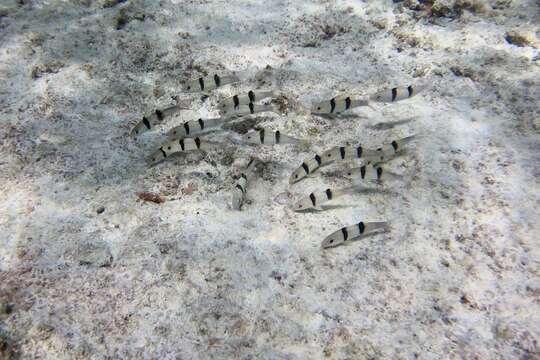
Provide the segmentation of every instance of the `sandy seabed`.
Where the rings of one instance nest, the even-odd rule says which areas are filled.
[[[539,195],[540,159],[540,3],[531,0],[339,1],[178,1],[2,0],[0,6],[0,359],[227,359],[540,359]],[[150,168],[144,158],[161,143],[165,130],[184,121],[180,115],[136,141],[126,135],[143,113],[181,100],[202,117],[213,116],[217,101],[255,86],[250,75],[269,65],[275,70],[272,85],[283,96],[284,114],[266,113],[207,136],[224,145],[214,151],[178,156]],[[292,186],[287,179],[303,160],[331,146],[361,144],[369,148],[414,133],[422,136],[406,154],[388,163],[390,170],[404,177],[385,193],[353,194],[338,201],[339,206],[323,212],[297,213],[289,209],[295,200],[315,189],[346,187],[347,181],[332,175],[332,167]],[[340,94],[366,94],[394,86],[404,86],[428,78],[431,88],[404,102],[359,108],[349,117],[326,118],[309,114],[311,103]],[[392,231],[329,250],[321,250],[321,240],[335,229],[360,221],[390,220]],[[310,140],[311,147],[242,145],[231,141],[230,135],[254,125],[272,127],[287,135]],[[207,99],[180,92],[185,79],[216,72],[238,71],[245,75],[245,82],[213,91]],[[262,161],[249,185],[243,211],[231,210],[231,188],[250,155]],[[136,194],[145,191],[157,193],[167,201],[160,204],[141,201]]]

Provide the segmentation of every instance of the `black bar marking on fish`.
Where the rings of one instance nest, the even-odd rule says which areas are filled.
[[[393,140],[391,144],[394,149],[394,151],[397,151],[398,149],[398,145],[397,141]]]
[[[203,77],[201,77],[198,79],[201,90],[202,92],[204,89],[204,81]]]
[[[276,144],[279,144],[280,142],[280,137],[281,135],[279,130],[275,132],[275,140]]]
[[[254,160],[255,159],[251,158],[247,165],[248,169],[249,167],[253,162]],[[242,175],[244,175],[243,173]]]
[[[382,175],[383,171],[382,167],[378,167],[377,170],[377,178],[379,181]]]
[[[360,170],[361,174],[361,178],[364,179],[366,174],[366,167],[365,165],[361,167]]]
[[[187,136],[188,134],[189,136],[190,130],[188,122],[185,122],[183,125]]]
[[[312,203],[315,208],[316,205],[316,198],[314,194],[312,192],[309,196]]]
[[[246,174],[242,173],[243,174],[239,175],[247,181],[247,177]]]
[[[166,159],[167,155],[166,153],[163,149],[163,148],[158,149],[162,152],[163,157],[165,157]]]
[[[164,118],[162,111],[159,110],[155,110],[155,113],[157,117],[159,120],[163,120],[163,116]]]
[[[199,137],[197,137],[194,139],[197,149],[200,149],[201,141]]]
[[[261,144],[264,144],[265,134],[265,130],[263,129],[262,128],[259,132],[260,140]]]
[[[309,172],[309,168],[308,165],[304,162],[305,163],[301,163],[303,164],[301,165],[304,170],[305,170],[306,174],[309,174],[310,170]]]
[[[319,155],[315,155],[315,159],[319,166],[320,166],[322,162],[320,157]]]
[[[348,238],[348,232],[346,227],[343,227],[341,230],[343,235],[344,240],[345,242]]]
[[[345,110],[348,110],[350,108],[351,104],[351,98],[349,97],[348,96],[345,100]]]
[[[198,121],[200,128],[200,130],[204,130],[204,119],[203,121],[200,117],[198,120]]]
[[[331,200],[333,195],[331,189],[328,188],[325,192],[326,192],[327,199],[330,200]]]
[[[330,113],[333,113],[335,109],[336,105],[335,99],[333,97],[330,101],[331,108]]]
[[[248,93],[248,97],[250,101],[251,102],[255,102],[255,96],[254,92],[250,90]]]
[[[216,87],[219,87],[221,83],[221,81],[220,77],[216,74],[214,76],[214,80]]]
[[[398,92],[397,88],[394,88],[391,90],[392,94],[392,100],[390,101],[394,102],[397,96],[397,90]]]
[[[407,88],[408,92],[408,97],[412,97],[413,96],[413,92],[414,90],[412,86],[413,85],[409,85]]]
[[[361,158],[363,153],[363,149],[362,146],[358,146],[357,149],[357,158]]]
[[[240,184],[236,184],[236,188],[238,189],[243,193],[244,193],[244,189],[243,188]]]
[[[184,140],[184,139],[180,139],[179,142],[179,143],[181,147],[181,148],[183,152],[185,147]]]
[[[145,126],[147,129],[151,129],[151,126],[147,118],[145,117],[144,116],[142,121]]]
[[[360,234],[364,234],[363,233],[365,230],[365,226],[363,222],[359,222],[361,223],[358,223],[358,226]]]
[[[249,104],[250,113],[253,114],[254,114],[254,105],[251,101]]]
[[[344,159],[345,157],[345,147],[341,147],[339,148],[340,152],[341,159]]]
[[[236,109],[239,105],[239,100],[238,95],[234,95],[233,98],[234,108]]]

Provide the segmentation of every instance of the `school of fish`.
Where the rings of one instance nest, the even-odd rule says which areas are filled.
[[[324,211],[328,203],[348,195],[360,194],[369,189],[367,186],[401,181],[404,177],[384,169],[385,163],[403,154],[413,141],[417,140],[418,136],[412,135],[407,137],[392,139],[382,143],[376,148],[365,147],[361,144],[349,145],[339,144],[306,158],[289,177],[290,186],[309,176],[316,174],[318,169],[333,164],[346,166],[356,162],[359,166],[346,168],[340,175],[351,182],[350,186],[335,189],[329,188],[316,190],[298,199],[290,209],[297,212]],[[242,117],[268,112],[280,114],[279,106],[273,102],[280,94],[273,89],[257,89],[227,97],[217,103],[218,118],[195,118],[169,130],[164,141],[148,158],[148,164],[154,165],[167,159],[178,153],[195,152],[205,152],[219,148],[221,144],[202,139],[207,132],[220,129],[226,123]],[[369,106],[373,103],[392,103],[410,98],[427,87],[419,84],[382,90],[370,95],[362,96],[344,94],[312,104],[311,114],[323,116],[339,116],[361,106]],[[391,224],[387,221],[364,222],[359,219],[358,223],[346,225],[325,237],[321,244],[322,249],[332,248],[372,234],[389,231]],[[284,134],[280,131],[266,127],[253,129],[241,136],[241,143],[267,146],[309,144],[307,141]],[[194,78],[185,82],[182,89],[185,93],[197,93],[208,95],[214,90],[240,82],[240,78],[234,74],[215,73],[207,76]],[[137,139],[146,132],[155,130],[168,119],[188,109],[177,104],[161,109],[157,109],[145,115],[129,132],[130,138]],[[248,185],[254,178],[256,165],[261,161],[252,157],[233,184],[231,209],[240,210],[246,199]]]

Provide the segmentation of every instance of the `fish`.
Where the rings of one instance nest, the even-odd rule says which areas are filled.
[[[329,163],[334,161],[354,159],[364,159],[366,164],[386,161],[401,151],[408,144],[417,138],[417,135],[411,135],[411,136],[395,140],[389,143],[385,143],[380,147],[376,149],[372,149],[366,148],[361,145],[355,146],[336,146],[322,153],[321,156],[324,164]]]
[[[229,107],[237,108],[241,105],[248,105],[251,103],[255,103],[267,98],[275,97],[276,95],[274,91],[268,90],[257,90],[253,91],[251,90],[244,94],[237,94],[227,98],[218,103],[218,109],[225,109]]]
[[[422,91],[427,88],[427,83],[424,84],[410,85],[406,87],[395,87],[391,89],[387,89],[381,90],[369,96],[369,100],[375,102],[390,103],[399,101],[404,100],[410,98],[414,96]]]
[[[338,115],[342,113],[346,112],[354,108],[362,106],[368,106],[369,103],[368,98],[364,97],[349,96],[345,95],[340,95],[328,100],[323,101],[312,104],[311,113],[316,114],[334,114]]]
[[[279,130],[275,131],[268,128],[264,128],[255,131],[251,131],[242,136],[242,140],[247,143],[261,145],[266,145],[289,144],[298,144],[301,140],[282,134]]]
[[[240,210],[244,200],[246,194],[248,182],[248,176],[250,176],[254,169],[256,165],[256,161],[252,158],[246,167],[246,169],[240,176],[238,180],[237,180],[233,189],[232,202],[232,208],[236,210]]]
[[[322,157],[317,154],[312,158],[308,159],[303,162],[300,167],[295,170],[292,174],[289,179],[289,184],[295,183],[317,170],[322,164]]]
[[[205,131],[205,130],[221,126],[225,120],[221,118],[215,118],[205,119],[199,118],[199,119],[186,122],[185,121],[182,125],[171,128],[168,132],[167,135],[169,139],[178,139],[199,134]]]
[[[427,88],[427,83],[422,84],[418,83],[416,86],[411,85],[404,87],[395,87],[391,89],[384,89],[367,96],[360,96],[340,95],[333,98],[332,99],[314,103],[311,109],[311,113],[316,114],[338,115],[348,111],[357,107],[366,106],[371,106],[369,102],[390,103],[400,101],[410,98]]]
[[[149,163],[154,164],[160,162],[173,154],[181,152],[198,151],[204,151],[216,148],[216,144],[210,142],[204,141],[197,137],[193,138],[174,139],[167,141],[157,150],[149,157]]]
[[[360,167],[350,168],[344,171],[344,177],[353,180],[357,180],[357,179],[379,183],[385,180],[402,180],[403,176],[394,173],[383,169],[383,167],[376,165],[371,164],[367,164]]]
[[[141,121],[136,124],[131,130],[129,135],[133,138],[147,131],[154,129],[158,125],[163,122],[164,119],[181,110],[185,108],[181,105],[176,105],[168,107],[162,110],[157,109],[153,112],[144,116]]]
[[[208,93],[213,90],[222,86],[241,81],[235,74],[225,75],[214,74],[209,76],[194,78],[186,82],[183,87],[183,91],[189,93],[195,93],[199,92]]]
[[[260,104],[250,103],[246,105],[240,105],[237,107],[231,106],[224,108],[219,109],[220,116],[229,118],[234,117],[238,117],[257,113],[266,112],[273,112],[279,114],[279,109],[277,105],[273,104]]]
[[[293,205],[293,210],[297,212],[306,210],[313,209],[320,211],[323,210],[321,206],[323,204],[344,195],[351,194],[362,191],[362,187],[354,186],[333,190],[329,188],[321,191],[316,191],[311,193],[307,196],[302,198]]]
[[[320,155],[317,154],[313,159],[309,159],[305,161],[294,171],[289,179],[289,184],[296,183],[312,173],[322,166],[327,165],[335,161],[339,161],[355,159],[362,159],[368,164],[383,162],[390,159],[401,151],[403,147],[417,138],[416,134],[402,139],[395,140],[376,149],[365,148],[361,145],[355,146],[337,146],[325,151]]]
[[[371,234],[380,230],[386,231],[389,230],[389,222],[361,222],[350,226],[344,227],[332,233],[325,238],[320,246],[324,249],[332,248],[343,244],[351,240],[367,235]]]

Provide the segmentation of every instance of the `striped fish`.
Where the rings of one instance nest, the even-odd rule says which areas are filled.
[[[204,119],[199,118],[199,119],[186,122],[185,121],[182,125],[171,128],[167,134],[169,139],[178,139],[199,134],[205,131],[205,130],[221,126],[224,121],[222,118],[218,118]]]
[[[276,95],[274,91],[266,90],[257,90],[253,91],[249,90],[246,94],[237,94],[233,96],[227,98],[218,103],[218,108],[221,109],[231,108],[235,109],[242,105],[248,105],[251,103],[255,103],[267,98],[275,97]]]
[[[163,122],[164,119],[185,108],[181,105],[175,105],[169,107],[162,110],[157,110],[147,115],[143,116],[142,120],[133,127],[130,132],[130,137],[135,138],[139,135],[147,131],[154,129],[158,125]]]
[[[295,170],[289,179],[289,184],[295,183],[317,170],[322,164],[322,159],[317,153],[314,158],[305,160],[297,170]]]
[[[381,166],[370,164],[359,167],[347,169],[344,173],[344,176],[352,180],[361,180],[374,182],[378,183],[384,180],[402,180],[402,176],[389,171],[385,170]]]
[[[313,104],[311,109],[311,113],[316,114],[333,114],[338,115],[342,113],[346,112],[354,108],[362,106],[367,106],[369,102],[367,98],[363,97],[358,97],[342,95],[341,96],[337,96],[329,100],[324,101]]]
[[[369,149],[360,145],[356,146],[338,146],[326,151],[321,154],[324,163],[328,163],[335,161],[353,159],[363,159],[367,162],[382,162],[390,158],[399,152],[408,144],[416,139],[416,134],[405,138],[395,140],[389,143],[381,145],[382,147],[375,149]]]
[[[311,193],[307,196],[301,199],[293,205],[293,210],[298,212],[299,211],[303,211],[311,209],[315,209],[319,211],[323,210],[321,206],[323,204],[344,195],[360,192],[362,189],[357,186],[353,186],[349,187],[335,190],[328,188],[324,190],[320,191],[316,191]]]
[[[237,107],[231,106],[224,108],[218,109],[221,116],[226,118],[237,117],[258,113],[267,112],[273,112],[279,114],[279,109],[277,105],[273,104],[258,104],[250,103],[246,105],[240,105]]]
[[[194,93],[199,92],[208,93],[213,90],[222,86],[241,81],[236,75],[223,75],[215,74],[204,77],[200,77],[192,79],[186,82],[183,87],[183,92]]]
[[[334,232],[326,237],[323,241],[321,245],[323,249],[327,249],[341,245],[351,240],[371,234],[375,232],[379,232],[379,230],[386,231],[389,229],[389,222],[360,222],[350,226],[344,227]]]
[[[416,86],[410,85],[406,87],[395,87],[391,89],[385,89],[370,95],[369,99],[372,101],[377,102],[389,103],[407,99],[412,97],[420,92],[426,88],[427,88],[427,84],[417,84]]]
[[[309,159],[303,162],[300,167],[295,170],[289,179],[290,184],[297,182],[314,172],[320,167],[331,163],[335,161],[340,161],[354,159],[364,159],[366,164],[382,162],[391,158],[399,153],[404,146],[417,137],[414,135],[409,137],[392,141],[391,143],[385,144],[381,147],[377,149],[366,149],[360,145],[355,147],[349,146],[346,147],[342,146],[334,147],[324,152],[320,155],[315,155],[314,159]]]
[[[279,131],[274,131],[268,128],[263,128],[256,131],[251,131],[242,136],[242,140],[247,143],[261,145],[266,145],[289,144],[299,144],[300,140],[283,134]]]
[[[242,173],[236,183],[233,189],[232,202],[232,208],[239,211],[244,201],[244,199],[246,194],[248,182],[248,176],[250,176],[254,169],[256,165],[256,161],[252,158],[246,167],[246,171]]]
[[[216,144],[208,142],[201,141],[199,137],[194,138],[174,139],[166,142],[157,150],[150,156],[149,161],[151,164],[155,164],[159,162],[176,153],[194,151],[204,151],[212,149],[216,147]]]

